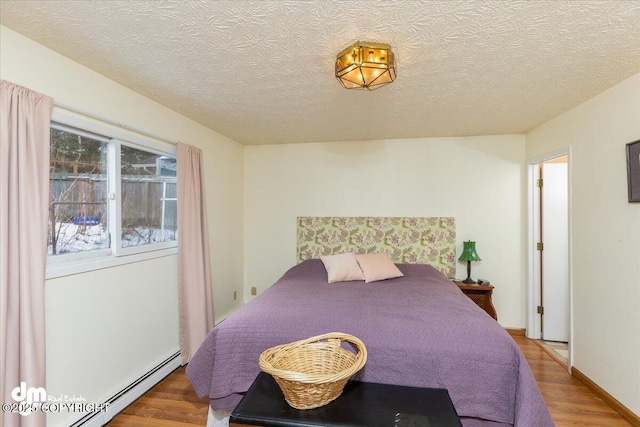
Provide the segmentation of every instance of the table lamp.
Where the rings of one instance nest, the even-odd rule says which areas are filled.
[[[459,256],[459,261],[467,261],[467,278],[462,282],[469,284],[475,284],[476,282],[470,278],[471,266],[471,261],[481,261],[481,259],[477,254],[475,246],[476,242],[470,241],[463,242],[463,251],[460,257]]]

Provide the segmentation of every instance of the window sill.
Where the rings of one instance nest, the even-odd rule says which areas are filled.
[[[47,280],[67,276],[124,265],[167,256],[175,255],[179,252],[177,246],[169,248],[117,257],[112,255],[82,260],[70,260],[67,262],[55,262],[53,263],[47,262],[46,273],[45,279]]]

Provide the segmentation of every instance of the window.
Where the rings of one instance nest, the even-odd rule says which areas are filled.
[[[107,142],[52,127],[50,150],[50,198],[48,240],[48,255],[57,255],[75,253],[109,248],[109,240],[107,206]]]
[[[102,257],[115,257],[176,247],[177,237],[177,165],[174,147],[152,141],[120,130],[103,127],[79,120],[68,120],[72,123],[52,122],[50,150],[50,199],[48,241],[48,254],[51,261],[72,260]]]
[[[121,146],[121,201],[122,223],[121,247],[139,246],[176,240],[177,222],[176,171],[177,164],[175,158],[151,153],[140,149]]]

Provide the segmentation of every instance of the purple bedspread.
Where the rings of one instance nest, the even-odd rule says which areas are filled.
[[[246,392],[259,372],[258,358],[262,351],[273,346],[329,332],[342,332],[358,336],[367,345],[368,361],[355,378],[363,381],[423,387],[447,388],[464,426],[487,425],[512,425],[520,427],[542,427],[554,425],[526,360],[514,341],[503,328],[460,291],[456,285],[430,266],[398,264],[405,277],[366,284],[362,281],[328,284],[326,271],[320,260],[307,260],[289,270],[277,283],[212,329],[186,368],[187,375],[200,397],[209,396],[213,409],[231,409],[240,401],[241,393]]]

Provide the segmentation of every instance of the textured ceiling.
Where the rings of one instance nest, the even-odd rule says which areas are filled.
[[[0,23],[112,79],[243,144],[256,144],[524,133],[640,71],[640,1],[394,1],[388,0],[346,1],[0,1]],[[343,89],[333,76],[335,54],[357,40],[390,43],[396,53],[398,77],[395,82],[372,93]]]

